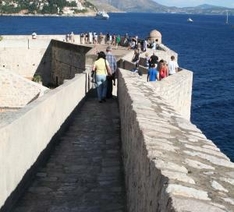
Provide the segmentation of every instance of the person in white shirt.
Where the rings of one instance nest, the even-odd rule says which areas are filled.
[[[154,40],[153,43],[151,45],[153,50],[156,50],[157,48],[156,42]]]
[[[169,61],[168,65],[169,75],[172,75],[176,73],[177,71],[178,73],[178,68],[179,68],[178,64],[175,60],[175,56],[171,56],[171,61]]]
[[[37,36],[36,32],[33,32],[32,35],[32,39],[36,39],[37,37]]]

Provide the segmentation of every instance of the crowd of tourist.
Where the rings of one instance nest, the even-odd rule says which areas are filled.
[[[103,34],[101,31],[99,34],[95,32],[88,32],[84,33],[81,33],[80,38],[80,43],[83,44],[105,44],[115,46],[117,49],[120,44],[121,40],[121,36],[118,34],[109,34],[111,33]]]
[[[175,56],[171,55],[171,60],[167,63],[166,61],[162,59],[158,61],[158,57],[157,57],[154,52],[152,56],[150,57],[149,58],[147,54],[146,58],[147,62],[146,63],[146,67],[148,68],[147,81],[154,81],[161,80],[166,77],[170,75],[172,75],[178,72],[179,70],[179,66],[176,60],[175,61]]]
[[[139,36],[129,37],[127,32],[124,37],[120,37],[120,35],[112,35],[108,33],[104,36],[101,32],[98,36],[96,33],[85,33],[80,36],[83,38],[82,42],[89,44],[103,43],[107,44],[106,52],[98,52],[98,56],[96,61],[94,62],[92,70],[92,74],[97,90],[98,101],[101,103],[106,102],[106,99],[113,97],[112,90],[113,92],[113,85],[115,85],[117,66],[116,59],[112,52],[112,47],[116,47],[120,44],[126,46],[128,50],[133,50],[133,56],[131,61],[134,65],[134,67],[131,71],[138,74],[142,77],[142,72],[140,66],[144,66],[147,70],[147,81],[158,81],[162,80],[170,75],[176,74],[179,70],[179,66],[174,55],[172,55],[170,61],[163,60],[158,58],[157,54],[157,50],[159,47],[157,40],[154,41],[149,44],[147,40],[139,40],[138,37]],[[140,64],[141,58],[142,53],[144,53],[144,65]],[[155,51],[150,55],[148,50],[150,48]],[[102,40],[105,39],[105,41]]]
[[[89,32],[85,33],[80,33],[80,44],[107,44],[106,52],[97,52],[97,58],[93,65],[92,72],[92,81],[96,84],[97,90],[97,94],[99,102],[102,103],[106,101],[106,98],[112,98],[113,85],[115,85],[117,66],[116,58],[112,53],[112,47],[118,48],[119,45],[127,47],[128,50],[135,50],[131,61],[134,65],[134,67],[131,71],[138,74],[142,77],[142,72],[140,69],[140,58],[141,53],[145,53],[144,62],[143,66],[148,70],[147,75],[147,81],[154,81],[161,80],[166,77],[174,74],[179,71],[179,66],[174,55],[171,56],[171,60],[168,62],[162,59],[160,61],[155,52],[159,47],[158,41],[157,39],[148,44],[148,39],[141,40],[136,36],[129,36],[127,32],[124,36],[107,33],[105,36],[101,31],[98,35],[96,32]],[[73,32],[65,35],[64,41],[69,42],[75,42],[75,36]],[[148,48],[155,50],[151,56],[147,51]],[[34,31],[32,34],[32,39],[36,39],[37,34]]]
[[[134,67],[131,71],[135,73],[137,73],[141,76],[142,75],[142,71],[140,71],[140,55],[145,52],[144,58],[144,62],[143,66],[148,69],[147,77],[147,81],[154,81],[161,80],[166,77],[175,73],[178,72],[179,66],[175,59],[175,56],[171,56],[171,60],[169,61],[168,62],[162,59],[160,61],[156,53],[158,51],[156,51],[159,47],[157,40],[153,41],[150,43],[145,39],[146,40],[139,41],[137,36],[136,36],[132,38],[131,37],[131,41],[129,41],[128,49],[130,49],[134,50],[133,56],[131,61],[134,65]],[[154,50],[151,56],[147,50],[148,48]]]
[[[137,36],[131,39],[128,49],[133,49],[134,53],[131,61],[134,65],[134,68],[130,71],[137,73],[141,76],[142,74],[139,67],[140,67],[140,54],[145,52],[144,61],[144,62],[143,66],[148,69],[147,77],[147,81],[154,81],[161,80],[166,77],[170,75],[174,74],[179,71],[179,66],[173,55],[171,56],[171,60],[167,62],[166,60],[160,59],[159,61],[159,59],[155,52],[159,48],[159,43],[158,45],[157,40],[153,41],[149,44],[146,39],[140,42],[136,39],[138,38]],[[147,52],[148,47],[149,48],[155,51],[153,51],[152,55],[148,55],[150,54]]]

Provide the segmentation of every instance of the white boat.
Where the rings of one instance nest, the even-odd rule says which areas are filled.
[[[108,16],[107,12],[103,11],[98,11],[96,14],[95,18],[98,19],[105,20],[109,19],[109,14]]]
[[[193,21],[190,17],[189,19],[188,17],[187,22],[193,22]]]
[[[227,9],[226,14],[226,24],[229,24],[228,15],[229,17],[228,11]]]

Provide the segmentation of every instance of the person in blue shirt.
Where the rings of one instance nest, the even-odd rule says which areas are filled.
[[[159,73],[156,68],[156,64],[152,63],[151,63],[149,68],[148,71],[147,77],[147,81],[155,81],[159,80]]]

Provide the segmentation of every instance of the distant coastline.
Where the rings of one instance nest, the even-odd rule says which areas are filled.
[[[95,17],[96,15],[96,11],[92,11],[92,12],[81,13],[75,14],[61,14],[63,15],[55,14],[24,14],[20,13],[8,14],[0,14],[0,18],[1,16],[4,17]],[[167,12],[169,13],[160,12],[162,13],[156,12],[150,12],[150,14],[169,14],[174,15],[198,15],[215,16],[224,16],[224,14],[209,14],[203,13],[205,14],[200,14],[182,13],[173,13]],[[133,13],[137,14],[137,13],[141,14],[148,13],[146,12],[136,12],[118,11],[107,11],[108,14],[112,13],[113,14],[120,14]],[[228,15],[231,16],[233,15]]]
[[[96,14],[96,12],[90,12],[86,13],[78,14],[66,15],[50,14],[20,14],[22,13],[14,14],[1,14],[0,16],[19,16],[26,17],[24,16],[35,17],[94,17]]]
[[[0,16],[11,16],[18,17],[16,16],[28,17],[26,16],[33,17],[95,17],[96,13],[95,11],[91,12],[81,13],[69,15],[61,14],[63,15],[53,14],[24,14],[20,13],[14,14],[0,14]],[[122,11],[110,11],[107,13],[126,13],[128,12]]]

